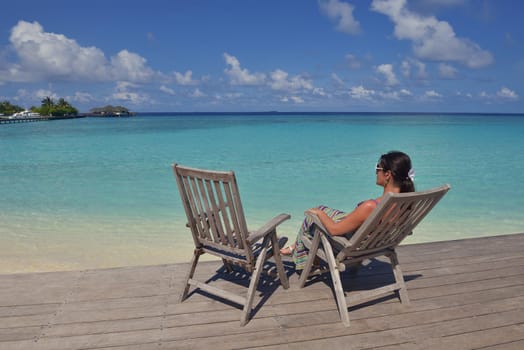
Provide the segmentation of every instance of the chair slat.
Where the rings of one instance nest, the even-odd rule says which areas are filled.
[[[223,184],[218,181],[214,181],[214,186],[218,202],[217,204],[220,209],[220,218],[223,225],[223,230],[222,228],[223,233],[221,237],[221,242],[225,245],[232,244],[229,238],[232,234],[231,222],[229,218],[228,209],[228,205],[224,199]]]
[[[191,188],[190,179],[187,177],[181,177],[183,192],[185,196],[186,204],[186,212],[189,211],[196,214],[188,218],[188,224],[196,229],[196,232],[193,232],[197,240],[201,237],[205,237],[205,231],[203,225],[202,227],[202,222],[198,216],[198,211],[195,205],[196,201],[194,194]]]
[[[221,242],[224,244],[226,244],[225,236],[222,223],[220,209],[219,205],[218,205],[216,197],[214,193],[214,189],[212,185],[213,181],[211,180],[205,180],[206,190],[209,197],[212,213],[213,211],[213,227],[215,234],[215,242]]]
[[[216,218],[218,212],[214,210],[212,203],[212,199],[211,195],[207,190],[204,179],[197,179],[198,189],[201,194],[201,197],[203,205],[203,209],[205,210],[205,214],[207,225],[210,235],[213,239],[216,242],[220,241],[220,237],[218,233]]]
[[[226,197],[228,203],[232,203],[229,207],[231,220],[233,226],[233,230],[229,233],[228,238],[231,245],[238,245],[239,248],[243,248],[244,244],[243,240],[241,239],[241,235],[242,229],[239,223],[238,217],[234,205],[233,197],[231,191],[231,187],[229,183],[224,183],[224,188]]]
[[[190,178],[190,185],[194,196],[196,212],[198,218],[201,224],[203,237],[210,239],[212,239],[210,228],[209,218],[204,206],[205,198],[203,198],[203,193],[201,193],[198,184],[199,180],[194,178]]]

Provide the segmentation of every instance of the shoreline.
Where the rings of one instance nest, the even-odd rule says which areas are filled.
[[[157,216],[135,217],[112,215],[49,215],[37,216],[33,213],[19,215],[6,213],[0,215],[3,225],[0,229],[0,274],[87,270],[118,267],[184,263],[189,262],[194,248],[192,236],[185,226],[181,211],[169,216],[167,212]],[[504,223],[494,220],[481,223],[477,219],[467,218],[457,221],[449,221],[445,215],[440,215],[435,211],[434,216],[421,223],[414,233],[402,243],[406,245],[459,240],[483,237],[510,235],[522,232],[523,222],[519,221]],[[281,225],[277,233],[279,237],[287,237],[289,242],[294,240],[303,217],[294,211],[290,211],[292,218]],[[261,226],[273,215],[265,211],[260,213],[252,213],[247,218],[249,228],[253,230]]]
[[[162,255],[158,250],[149,248],[139,247],[126,251],[135,253],[127,255],[133,259],[122,259],[122,263],[109,262],[103,258],[95,263],[84,261],[84,263],[79,262],[65,261],[60,262],[40,261],[36,260],[32,262],[25,260],[23,263],[19,261],[15,263],[5,258],[0,258],[0,275],[32,274],[37,273],[46,273],[105,270],[136,267],[189,264],[194,247],[192,242],[189,244],[184,244],[184,247],[164,247]],[[524,232],[515,232],[513,233],[501,233],[471,237],[467,237],[429,241],[414,242],[408,238],[400,246],[404,246],[425,245],[435,243],[457,242],[462,242],[467,240],[510,236],[524,234]],[[205,254],[201,257],[201,261],[213,261],[217,260],[213,255]],[[110,255],[111,247],[107,247],[109,251],[102,251],[106,258]],[[140,251],[145,251],[153,254],[140,256]],[[176,257],[176,252],[182,253]],[[288,241],[293,238],[288,236]]]

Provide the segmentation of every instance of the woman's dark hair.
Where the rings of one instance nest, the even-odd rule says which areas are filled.
[[[409,173],[412,168],[411,160],[409,156],[403,152],[397,151],[391,151],[382,155],[380,158],[378,163],[380,167],[382,167],[384,171],[391,171],[392,176],[394,181],[400,188],[400,192],[414,192],[415,188],[414,184],[409,175]]]

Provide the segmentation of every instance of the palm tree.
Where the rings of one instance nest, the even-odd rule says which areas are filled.
[[[67,101],[66,102],[64,98],[60,98],[58,101],[57,106],[60,107],[69,108],[70,106],[70,105]]]
[[[54,106],[54,102],[52,98],[48,96],[42,100],[42,105],[43,107],[52,108],[50,107]]]
[[[40,112],[42,115],[46,115],[48,116],[52,115],[52,111],[54,107],[54,102],[52,98],[48,96],[41,101],[42,105],[41,104]]]

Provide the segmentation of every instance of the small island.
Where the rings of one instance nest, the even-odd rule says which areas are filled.
[[[122,106],[116,106],[108,105],[104,107],[91,108],[90,113],[89,112],[88,116],[93,117],[129,117],[134,115],[136,114],[130,111],[126,108]]]
[[[92,108],[89,113],[78,113],[78,110],[66,101],[65,99],[61,98],[56,102],[50,97],[45,97],[41,102],[41,106],[37,107],[33,106],[26,110],[20,106],[12,104],[8,101],[0,102],[0,124],[44,121],[48,120],[67,119],[90,117],[129,117],[137,114],[130,111],[126,108],[122,106],[113,106],[109,105],[102,107]]]

